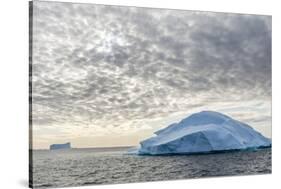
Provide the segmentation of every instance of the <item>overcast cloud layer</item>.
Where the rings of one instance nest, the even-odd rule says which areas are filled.
[[[36,148],[45,147],[50,143],[71,140],[78,146],[101,146],[137,144],[139,140],[151,135],[153,131],[165,126],[169,123],[180,120],[191,113],[207,109],[220,111],[250,124],[267,136],[271,135],[271,17],[265,16],[186,11],[151,9],[83,4],[57,3],[34,1],[33,31],[33,100],[33,128]]]

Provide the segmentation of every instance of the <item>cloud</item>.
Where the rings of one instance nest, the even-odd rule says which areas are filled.
[[[99,132],[107,131],[113,127],[122,132],[140,130],[147,127],[157,128],[161,125],[147,126],[148,123],[173,114],[188,112],[192,108],[205,106],[210,103],[233,102],[232,106],[254,98],[263,102],[271,103],[271,17],[267,16],[168,10],[83,4],[78,4],[35,1],[34,5],[33,30],[33,71],[32,75],[33,95],[33,119],[35,127],[45,126],[54,127],[65,126],[83,128],[100,128]]]

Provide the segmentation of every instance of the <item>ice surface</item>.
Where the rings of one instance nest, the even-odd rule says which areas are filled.
[[[202,112],[193,114],[178,123],[174,123],[163,129],[155,132],[155,136],[141,142],[140,147],[136,152],[137,154],[150,155],[176,154],[203,153],[232,150],[240,150],[255,149],[263,147],[271,147],[271,140],[265,137],[248,125],[233,119],[223,114],[212,111],[202,111]]]

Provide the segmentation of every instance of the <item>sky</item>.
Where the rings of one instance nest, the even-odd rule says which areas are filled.
[[[73,147],[105,147],[138,145],[140,141],[152,136],[154,132],[186,117],[191,114],[205,110],[218,111],[248,124],[267,137],[271,137],[271,16],[266,16],[159,9],[51,2],[33,1],[32,85],[32,115],[33,149],[48,149],[50,144],[57,143],[71,142]]]

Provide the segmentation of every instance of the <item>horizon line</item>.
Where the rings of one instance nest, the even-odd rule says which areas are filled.
[[[130,146],[126,145],[127,146],[123,145],[125,146],[111,146],[97,147],[72,147],[69,149],[94,149],[92,148],[97,149],[112,148],[121,148],[132,147],[136,147],[138,146],[128,145]],[[39,148],[35,149],[29,148],[29,151],[36,150],[50,150],[50,148]]]

